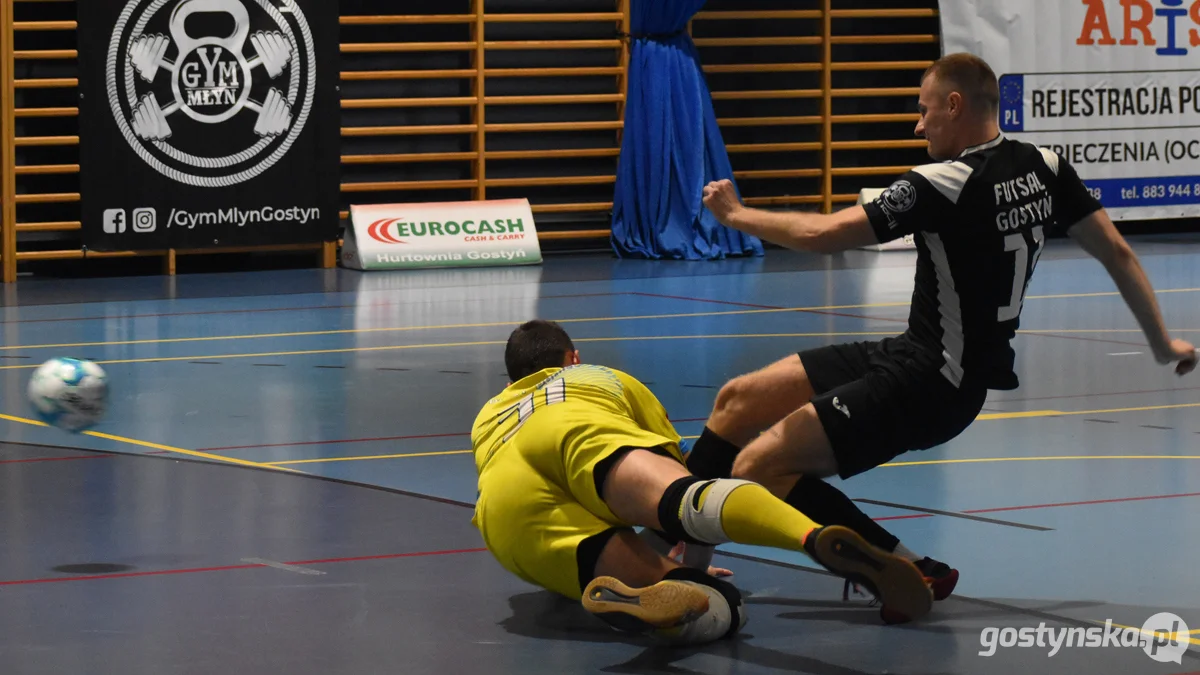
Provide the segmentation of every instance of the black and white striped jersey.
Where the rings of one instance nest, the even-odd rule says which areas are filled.
[[[1068,162],[1054,151],[1002,137],[967,150],[954,160],[920,166],[905,174],[865,208],[880,243],[913,234],[919,252],[907,336],[941,352],[945,362],[941,373],[957,387],[968,385],[1004,390],[1017,388],[1019,381],[1014,371],[1015,354],[1010,344],[1017,331],[1026,289],[1048,235],[1058,235],[1101,207]]]

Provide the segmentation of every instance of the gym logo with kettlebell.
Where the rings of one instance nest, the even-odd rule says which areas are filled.
[[[252,180],[280,161],[296,142],[312,112],[317,89],[313,33],[296,0],[129,0],[118,20],[111,39],[107,67],[107,92],[117,126],[140,158],[163,175],[179,182],[199,187],[227,187]]]

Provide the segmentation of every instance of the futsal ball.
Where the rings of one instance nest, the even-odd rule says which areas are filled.
[[[33,374],[29,382],[27,394],[31,403],[41,420],[52,426],[75,433],[83,431],[95,425],[106,414],[108,401],[108,385],[106,372],[97,364],[87,360],[61,357],[51,359],[42,364]]]

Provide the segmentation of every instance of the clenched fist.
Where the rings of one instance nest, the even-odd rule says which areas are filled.
[[[703,190],[703,203],[716,217],[723,225],[730,226],[734,215],[743,208],[731,181],[727,179],[709,183]]]
[[[1197,364],[1198,353],[1196,349],[1191,343],[1178,339],[1171,342],[1169,354],[1158,357],[1159,363],[1164,364],[1177,363],[1176,372],[1180,376],[1185,375],[1193,371]]]

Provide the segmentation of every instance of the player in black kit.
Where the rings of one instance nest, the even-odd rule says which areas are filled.
[[[828,253],[885,242],[914,233],[918,253],[908,330],[895,338],[807,350],[728,382],[719,392],[705,430],[688,457],[689,468],[700,477],[739,477],[760,483],[818,522],[851,527],[874,545],[908,558],[924,573],[937,600],[949,596],[959,575],[946,564],[913,553],[822,478],[837,475],[846,480],[907,452],[931,448],[959,436],[978,416],[989,390],[1012,390],[1018,386],[1012,346],[1027,286],[1048,237],[1066,232],[1106,267],[1144,331],[1158,364],[1176,363],[1180,376],[1196,367],[1195,347],[1168,336],[1152,289],[1134,253],[1066,160],[1052,151],[1002,137],[997,122],[999,94],[995,73],[983,60],[968,54],[953,54],[937,61],[922,77],[916,135],[925,137],[933,162],[908,171],[873,202],[831,214],[775,213],[743,207],[730,181],[714,182],[704,189],[704,203],[725,225],[791,249]],[[884,619],[902,621],[883,607]]]

